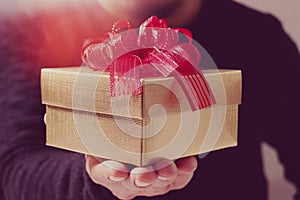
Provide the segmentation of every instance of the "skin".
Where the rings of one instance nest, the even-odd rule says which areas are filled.
[[[94,182],[107,188],[118,198],[124,200],[132,199],[137,196],[155,196],[165,194],[172,190],[182,189],[190,182],[197,167],[197,159],[193,156],[180,159],[174,162],[172,161],[164,160],[156,163],[152,166],[134,168],[130,171],[125,165],[117,161],[97,159],[92,156],[86,156],[86,171]]]
[[[164,194],[172,190],[182,189],[190,182],[197,167],[197,160],[194,156],[178,159],[176,162],[165,160],[158,162],[151,166],[143,167],[137,167],[130,170],[122,163],[116,161],[99,159],[92,156],[86,156],[86,171],[94,182],[107,188],[117,197],[124,200],[131,199],[137,196],[155,196]],[[130,0],[98,0],[99,4],[105,9],[116,17],[119,18],[125,18],[130,21],[133,25],[137,26],[147,18],[152,15],[157,15],[166,19],[171,26],[182,26],[190,22],[197,13],[201,7],[201,0]]]

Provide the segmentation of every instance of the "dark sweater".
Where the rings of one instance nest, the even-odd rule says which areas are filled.
[[[194,37],[210,54],[219,68],[230,68],[243,69],[243,101],[239,113],[239,146],[210,153],[204,158],[199,160],[199,166],[190,184],[182,190],[174,191],[162,196],[153,197],[149,199],[193,199],[216,200],[222,199],[235,200],[254,200],[267,199],[267,187],[263,172],[260,142],[267,142],[278,150],[280,161],[284,164],[286,177],[296,185],[298,192],[300,188],[300,163],[298,152],[300,152],[298,123],[300,118],[299,104],[300,100],[298,92],[300,69],[300,56],[295,45],[283,30],[280,23],[272,16],[259,13],[228,0],[206,0],[202,11],[188,27],[193,33]],[[92,182],[85,171],[85,163],[83,155],[45,146],[45,127],[43,123],[45,108],[41,103],[39,78],[41,61],[38,53],[42,50],[39,44],[45,39],[45,33],[42,28],[44,22],[38,17],[29,17],[25,19],[20,17],[16,20],[9,18],[2,18],[0,23],[0,75],[1,79],[0,88],[0,182],[0,200],[83,200],[116,199],[108,190]],[[70,65],[80,64],[78,56]],[[143,196],[135,199],[148,199]]]

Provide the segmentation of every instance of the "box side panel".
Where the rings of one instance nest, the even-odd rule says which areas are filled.
[[[195,155],[208,152],[214,150],[235,146],[237,145],[237,135],[238,105],[231,105],[227,106],[205,109],[192,113],[173,114],[163,119],[163,117],[159,117],[148,119],[148,127],[144,127],[144,131],[149,137],[145,138],[143,157],[143,165],[149,164],[159,159],[164,158],[170,159],[172,160],[191,155]]]
[[[205,74],[205,77],[216,99],[217,103],[218,104],[214,105],[216,107],[228,105],[239,104],[241,103],[242,93],[242,80],[241,71],[239,70],[228,70],[224,71],[220,71],[220,73],[209,73]],[[224,92],[225,90],[225,94],[224,96]]]
[[[85,147],[82,143],[79,137],[76,133],[70,114],[68,110],[50,106],[46,106],[46,115],[47,113],[46,120],[46,143],[47,145],[74,151],[82,153],[88,153],[87,149]]]
[[[102,115],[79,111],[73,111],[69,109],[60,108],[51,106],[47,106],[47,145],[91,155],[109,159],[117,160],[125,163],[129,163],[135,165],[140,165],[141,139],[141,120],[135,120],[131,121],[126,118],[115,119],[108,115]],[[131,132],[129,134],[126,129],[126,128],[130,127]]]
[[[214,109],[215,115],[211,110],[209,119],[208,119],[202,125],[200,124],[196,137],[191,145],[183,155],[183,157],[186,156],[195,155],[229,147],[237,146],[238,116],[238,105],[230,105],[225,107],[221,107]],[[225,111],[225,118],[223,122],[222,117],[216,118],[212,118],[218,115],[222,116],[223,111]]]

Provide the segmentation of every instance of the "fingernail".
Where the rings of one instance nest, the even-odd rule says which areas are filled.
[[[142,181],[140,181],[137,179],[135,179],[135,185],[139,187],[147,187],[151,185],[151,183],[147,183]]]
[[[108,179],[112,181],[117,182],[123,181],[127,178],[125,177],[121,177],[109,176]]]
[[[165,177],[159,176],[157,178],[162,181],[167,181],[171,179]]]

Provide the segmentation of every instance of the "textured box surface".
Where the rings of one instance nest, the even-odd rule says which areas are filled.
[[[179,86],[173,78],[149,78],[143,79],[143,95],[136,95],[114,99],[110,97],[110,82],[109,75],[93,71],[83,67],[65,68],[42,69],[42,102],[47,105],[47,145],[116,160],[136,165],[146,165],[160,158],[174,159],[190,155],[194,155],[237,145],[237,135],[238,105],[241,101],[241,72],[237,70],[203,71],[217,102],[213,107],[191,112],[186,99]]]

